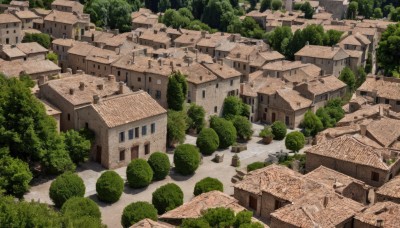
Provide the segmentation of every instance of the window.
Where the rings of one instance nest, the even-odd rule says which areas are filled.
[[[157,90],[156,91],[156,99],[161,99],[161,91]]]
[[[119,160],[122,161],[126,160],[125,159],[125,150],[120,150],[119,156]]]
[[[218,107],[216,105],[214,108],[214,113],[217,113],[218,111]]]
[[[147,133],[147,126],[142,126],[142,136],[145,136]]]
[[[134,137],[134,130],[132,129],[131,128],[128,132],[129,141],[130,139],[131,141]]]
[[[155,123],[152,123],[151,126],[151,132],[152,134],[155,133]]]
[[[216,85],[216,88],[220,87],[219,86],[218,82]]]
[[[145,155],[148,155],[150,152],[150,144],[149,143],[145,145]]]
[[[98,69],[100,69],[100,65],[98,65]]]
[[[117,71],[117,75],[120,76],[121,75],[120,71]]]
[[[85,122],[85,128],[88,129],[89,127],[89,123],[87,122]]]
[[[151,76],[150,78],[149,76],[149,82],[153,81],[152,80]]]
[[[140,77],[136,80],[139,82],[141,82],[141,78]]]
[[[138,127],[136,128],[135,129],[135,135],[134,133],[135,138],[139,138],[139,127]]]
[[[202,92],[202,96],[204,99],[206,95],[206,91],[204,89]]]
[[[230,80],[230,86],[233,86],[233,80]]]
[[[264,112],[268,112],[268,109],[266,108],[264,108]]]
[[[385,104],[389,104],[389,99],[385,99]]]
[[[400,105],[400,101],[396,101],[396,105]]]
[[[6,44],[9,44],[9,38],[6,38]]]
[[[119,142],[124,142],[125,138],[125,132],[120,132],[119,135]]]
[[[378,182],[379,180],[379,173],[375,172],[372,171],[371,174],[371,180],[374,181]]]
[[[67,114],[67,118],[69,122],[70,120],[70,114]]]

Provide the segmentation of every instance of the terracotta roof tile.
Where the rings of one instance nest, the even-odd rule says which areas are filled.
[[[154,221],[150,219],[144,219],[132,225],[130,228],[173,228],[174,226],[167,224]]]
[[[300,93],[296,91],[291,88],[286,88],[278,90],[277,89],[277,94],[284,100],[285,100],[292,109],[293,110],[298,110],[310,107],[312,103],[312,100],[310,100],[300,95]]]
[[[47,53],[48,51],[47,49],[43,47],[39,44],[35,42],[32,42],[28,43],[20,43],[15,46],[22,51],[24,53],[30,55],[28,54],[41,53]]]
[[[380,220],[382,225],[382,227],[389,228],[396,228],[400,227],[400,205],[390,202],[379,202],[374,205],[368,208],[364,211],[360,213],[358,213],[355,217],[355,219],[371,226],[372,227],[379,227],[378,220]]]
[[[295,56],[304,56],[318,58],[326,59],[339,60],[344,59],[348,57],[348,55],[342,48],[338,47],[317,46],[315,45],[306,45],[300,50],[296,53],[295,52]]]
[[[1,13],[0,16],[0,24],[7,23],[21,23],[21,22],[18,18],[11,14]]]
[[[377,190],[376,193],[384,196],[388,196],[388,197],[400,199],[400,176],[398,176],[386,183]]]
[[[376,96],[379,97],[389,99],[400,100],[400,80],[395,78],[379,77],[367,77],[366,81],[356,90],[361,91],[367,91],[372,93],[376,93]]]
[[[388,147],[393,143],[399,139],[400,135],[400,120],[396,119],[386,118],[381,118],[380,120],[376,120],[367,125],[367,130],[368,132],[372,137],[374,139],[382,146],[384,147]]]

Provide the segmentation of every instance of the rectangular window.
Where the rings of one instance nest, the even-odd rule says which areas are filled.
[[[120,76],[121,72],[120,74],[120,71],[117,71],[117,75]]]
[[[365,91],[361,91],[360,94],[362,96],[366,96],[367,94],[367,92]]]
[[[385,99],[385,104],[389,104],[389,99]]]
[[[214,113],[217,113],[218,111],[218,107],[216,105],[214,108]]]
[[[150,144],[146,144],[145,147],[145,155],[148,155],[150,152]]]
[[[151,132],[152,134],[155,133],[155,123],[152,123],[151,126]]]
[[[67,114],[67,118],[69,122],[70,120],[70,114]]]
[[[152,80],[151,76],[150,78],[149,76],[149,82],[153,81]]]
[[[219,86],[218,82],[216,85],[216,88],[220,87]]]
[[[119,160],[122,161],[126,160],[125,159],[125,150],[120,150],[119,156]]]
[[[139,82],[141,82],[141,78],[139,76],[137,80]]]
[[[147,133],[147,126],[142,126],[142,136],[145,136]]]
[[[161,99],[161,91],[157,90],[156,91],[156,99]]]
[[[139,138],[139,127],[138,127],[136,128],[135,129],[135,135],[134,133],[135,138]]]
[[[206,95],[206,91],[204,89],[202,92],[202,96],[204,99]]]
[[[125,132],[120,132],[119,135],[119,142],[124,142],[125,138]]]
[[[379,173],[375,172],[372,171],[371,174],[371,180],[374,181],[378,182],[379,180]]]
[[[233,80],[230,80],[230,86],[233,86]]]
[[[400,105],[400,101],[396,101],[396,105]]]
[[[134,137],[134,130],[132,129],[131,128],[128,132],[129,141],[130,139],[131,141]]]

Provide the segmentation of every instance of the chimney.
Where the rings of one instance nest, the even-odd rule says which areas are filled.
[[[115,80],[115,76],[111,74],[109,75],[108,76],[108,81],[113,82],[117,81]]]
[[[118,93],[120,94],[124,94],[124,88],[125,90],[124,86],[124,82],[122,81],[120,81],[119,84],[119,89]]]
[[[95,94],[97,95],[93,95],[93,104],[99,104],[100,103],[100,99],[99,95]]]
[[[72,95],[74,94],[74,89],[72,88],[69,89],[69,94]]]
[[[148,61],[148,68],[151,68],[152,66],[152,60],[150,58]]]
[[[85,86],[84,82],[80,82],[79,89],[83,91]]]
[[[360,133],[362,136],[366,136],[367,128],[368,127],[364,124],[360,124]]]
[[[67,68],[66,71],[68,74],[72,74],[72,69],[71,68]]]
[[[172,61],[170,62],[171,70],[174,71],[174,62]]]

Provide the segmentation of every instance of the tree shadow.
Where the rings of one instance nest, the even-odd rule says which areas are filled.
[[[93,161],[89,161],[89,162],[84,163],[77,167],[76,172],[80,172],[88,170],[91,170],[97,172],[101,172],[105,170],[106,170],[102,165],[98,163]]]
[[[141,188],[135,189],[130,187],[128,183],[125,183],[123,192],[126,194],[134,195],[138,194],[147,190],[148,186]],[[151,182],[150,184],[152,184]]]
[[[92,200],[97,204],[98,204],[98,206],[103,208],[109,206],[110,206],[114,203],[108,203],[100,201],[97,196],[97,193],[95,193],[89,196],[86,197]]]
[[[176,172],[175,168],[171,168],[169,176],[174,180],[177,181],[186,181],[190,179],[190,178],[194,176],[194,174],[189,175],[185,176],[182,175]]]

